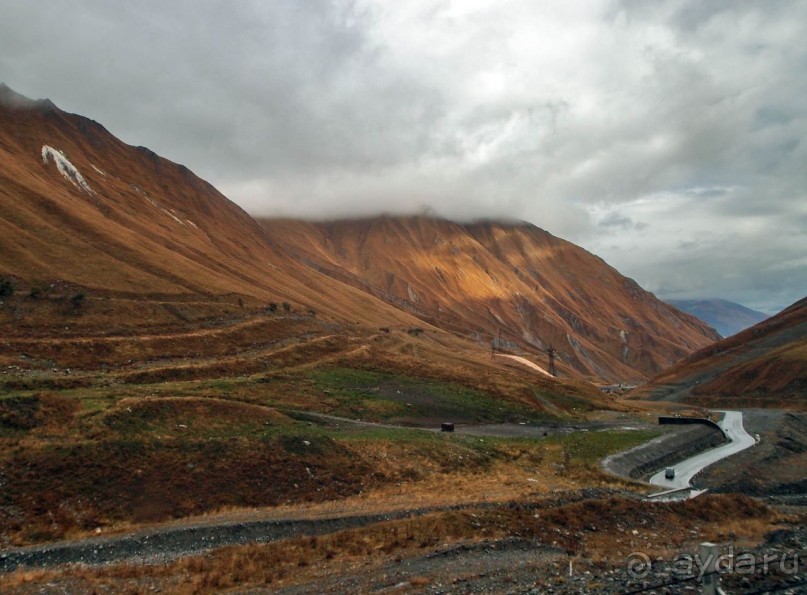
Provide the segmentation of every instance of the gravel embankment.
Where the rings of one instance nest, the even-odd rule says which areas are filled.
[[[14,549],[0,552],[0,572],[10,572],[20,567],[46,567],[72,563],[95,565],[124,561],[148,563],[163,562],[225,546],[276,541],[303,535],[319,535],[385,521],[428,513],[430,509],[417,510],[384,514],[340,517],[327,519],[269,520],[145,530],[121,536],[91,538],[73,542],[69,541]]]
[[[479,593],[580,594],[612,595],[630,593],[653,593],[663,595],[701,592],[700,568],[697,560],[689,567],[681,560],[654,560],[636,557],[617,562],[596,562],[584,557],[570,557],[565,551],[523,538],[507,538],[439,548],[421,556],[390,561],[373,568],[363,568],[317,578],[315,583],[306,583],[270,591],[290,595],[314,592],[322,593],[373,592],[464,594]],[[724,545],[720,551],[726,561],[733,561],[737,566],[725,565],[720,579],[727,594],[778,592],[792,595],[807,593],[807,527],[775,531],[757,548],[735,550]],[[249,593],[266,592],[260,589],[250,588]],[[754,561],[753,565],[741,561]]]
[[[480,503],[475,502],[438,507],[428,507],[383,513],[311,519],[259,519],[248,521],[215,523],[210,521],[149,529],[127,534],[45,544],[0,551],[0,573],[11,572],[21,567],[41,568],[73,563],[99,565],[117,562],[158,563],[201,553],[225,546],[278,541],[304,535],[309,536],[320,535],[386,521],[412,517],[442,511],[488,508],[508,506],[508,502]],[[632,496],[616,490],[583,489],[577,491],[560,493],[541,502],[540,506],[555,506],[584,499],[618,494]]]

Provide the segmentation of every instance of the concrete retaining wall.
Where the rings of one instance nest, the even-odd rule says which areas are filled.
[[[666,416],[659,416],[659,425],[706,425],[722,432],[722,430],[718,424],[707,418],[684,417]]]
[[[722,430],[715,423],[689,423],[671,424],[681,426],[658,438],[629,450],[609,457],[602,463],[605,468],[615,474],[633,479],[647,478],[659,470],[677,463],[706,450],[725,444],[727,440]]]

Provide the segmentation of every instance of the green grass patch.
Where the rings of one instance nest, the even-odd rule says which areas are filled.
[[[116,396],[91,394],[86,396],[79,396],[78,398],[82,405],[82,412],[85,414],[94,414],[105,410],[113,406],[117,401]]]
[[[542,413],[527,406],[495,397],[482,391],[471,389],[455,383],[426,378],[419,378],[351,368],[336,367],[310,371],[308,375],[317,391],[337,401],[338,405],[332,414],[363,419],[391,421],[409,419],[441,419],[458,422],[503,422],[536,421],[543,419]]]
[[[568,457],[571,464],[578,464],[588,467],[597,465],[604,457],[633,447],[657,437],[660,433],[655,430],[635,431],[615,430],[613,431],[600,431],[578,432],[560,436],[554,436],[547,438],[547,442],[561,445]]]

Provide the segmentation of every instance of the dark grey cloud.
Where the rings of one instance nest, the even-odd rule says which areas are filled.
[[[620,228],[624,230],[632,228],[636,225],[632,219],[615,212],[611,212],[601,219],[598,223],[599,226],[605,228]]]
[[[148,147],[195,170],[252,213],[315,217],[433,210],[454,218],[496,217],[525,219],[587,247],[664,297],[721,296],[771,311],[807,294],[807,225],[807,106],[807,1],[576,0],[560,3],[418,0],[399,4],[375,0],[297,0],[293,2],[182,0],[176,2],[77,0],[71,3],[11,2],[0,5],[0,79],[28,96],[52,98],[61,108],[94,117],[127,142]]]

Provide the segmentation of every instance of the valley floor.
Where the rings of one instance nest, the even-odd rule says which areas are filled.
[[[270,509],[238,510],[162,524],[133,533],[111,527],[100,536],[55,547],[47,545],[3,552],[0,558],[7,573],[25,551],[27,567],[0,576],[3,592],[29,593],[56,588],[64,592],[133,592],[155,591],[189,593],[214,591],[303,593],[390,592],[495,593],[499,592],[618,593],[660,585],[654,592],[677,593],[698,581],[679,564],[706,539],[736,554],[779,560],[767,572],[726,574],[723,582],[739,591],[785,587],[798,594],[804,571],[790,572],[807,554],[806,515],[795,508],[776,510],[741,495],[706,495],[686,503],[651,503],[641,500],[641,487],[600,474],[596,463],[604,451],[592,452],[587,433],[613,444],[615,435],[644,440],[653,435],[634,429],[621,434],[617,428],[626,420],[613,418],[611,428],[598,421],[591,432],[561,432],[537,439],[488,438],[510,454],[493,465],[417,478],[328,502],[284,505]],[[553,439],[576,447],[577,455],[564,470],[562,458],[548,467],[539,455]],[[364,423],[329,417],[326,424],[348,433],[367,427]],[[442,447],[475,438],[413,430],[441,440]],[[766,412],[758,416],[772,428],[777,426]],[[387,447],[380,458],[389,458],[394,452]],[[39,564],[54,568],[37,570]]]
[[[157,332],[134,328],[104,334],[77,327],[6,336],[0,355],[0,567],[0,591],[5,592],[288,592],[514,592],[618,592],[671,579],[661,562],[641,576],[630,576],[625,562],[632,552],[667,561],[707,540],[760,552],[785,539],[784,551],[803,549],[801,508],[778,509],[733,493],[703,496],[690,503],[646,503],[647,485],[604,472],[600,460],[659,436],[658,405],[626,404],[574,379],[553,380],[520,363],[494,357],[474,343],[435,329],[353,327],[307,314],[251,311],[162,325]],[[764,440],[748,464],[763,478],[770,460],[801,469],[802,420],[782,411],[780,418],[751,415]],[[731,472],[718,468],[703,480],[732,493]],[[791,578],[764,574],[748,583],[755,585]],[[438,432],[442,421],[455,422],[456,432]],[[786,477],[769,470],[770,482]]]
[[[617,593],[650,590],[660,593],[678,593],[697,588],[698,562],[690,560],[702,541],[721,543],[721,553],[732,552],[736,559],[768,560],[766,567],[726,572],[723,579],[729,593],[784,588],[795,594],[805,590],[803,562],[807,553],[804,516],[779,513],[742,496],[705,496],[680,504],[650,504],[620,490],[583,490],[505,503],[438,511],[400,518],[376,519],[370,524],[344,525],[299,536],[287,535],[274,542],[227,547],[173,561],[155,558],[124,564],[62,566],[52,570],[23,570],[0,576],[4,592],[31,593],[57,589],[62,592],[163,592],[192,593],[213,591],[302,593],[389,592],[496,593],[514,592]]]

